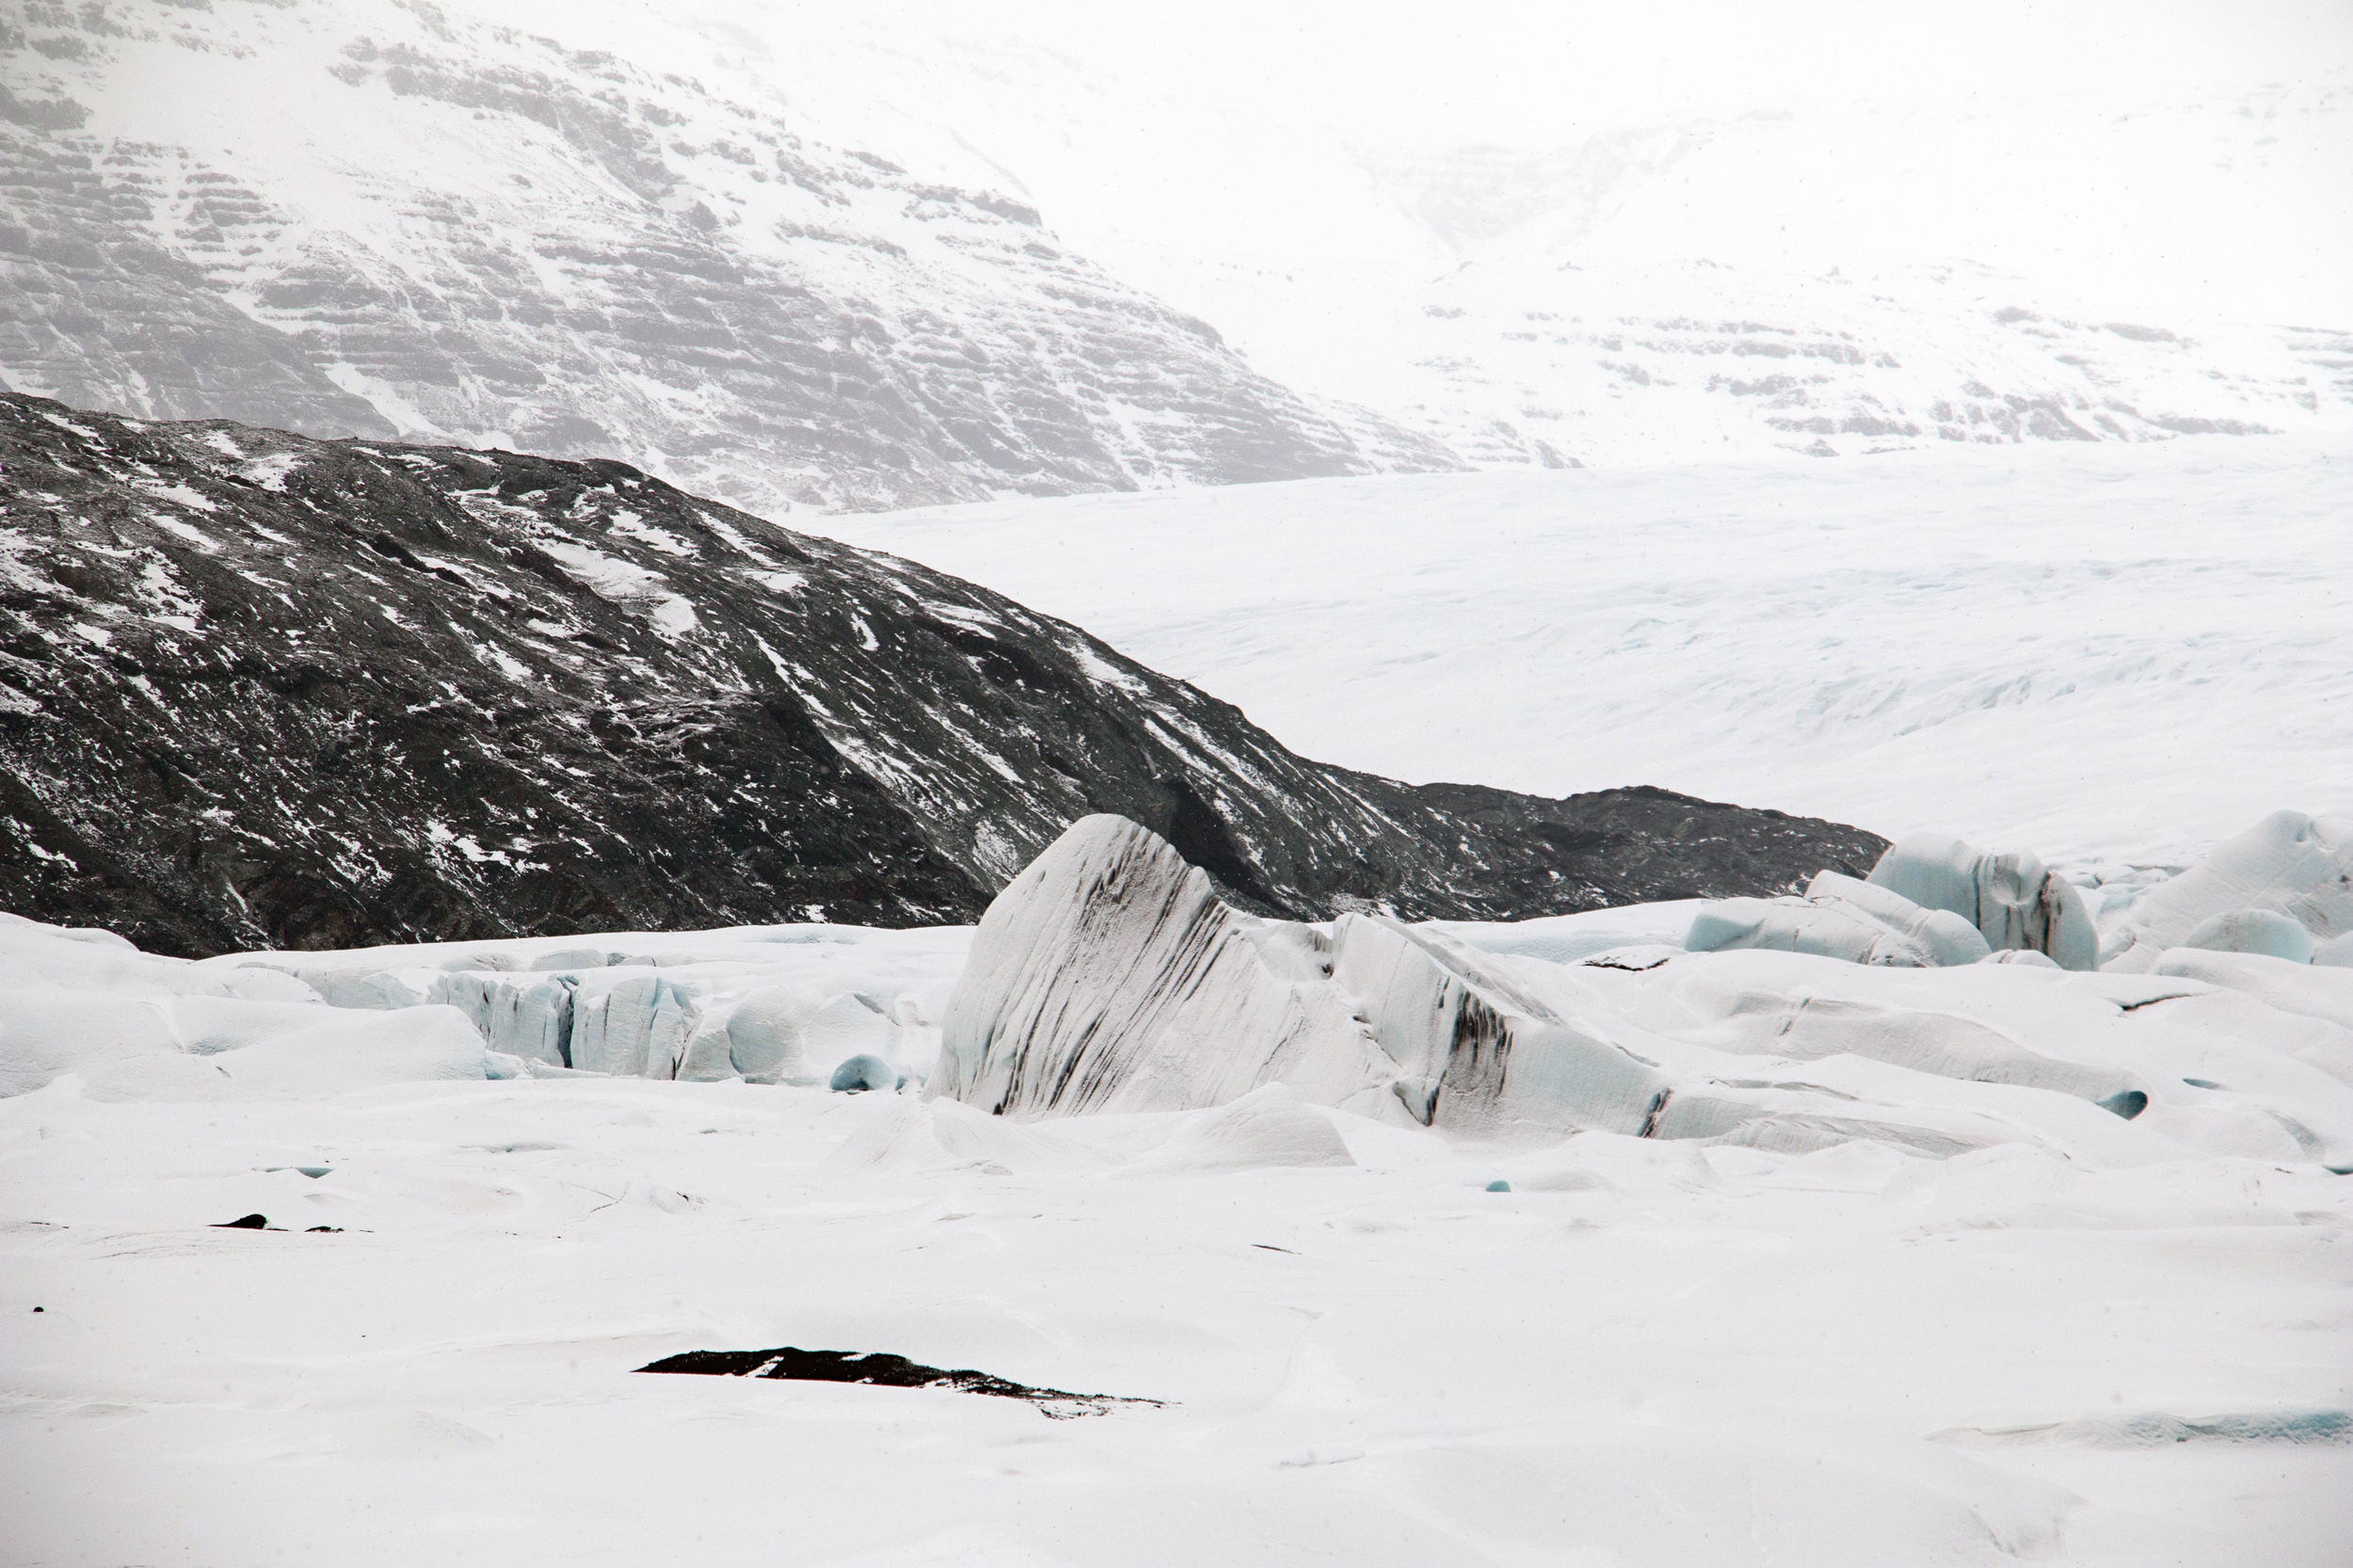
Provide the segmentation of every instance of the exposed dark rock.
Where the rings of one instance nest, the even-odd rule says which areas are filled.
[[[692,1352],[667,1357],[639,1368],[638,1372],[732,1376],[905,1387],[943,1387],[980,1395],[1028,1400],[1052,1417],[1104,1414],[1120,1403],[1160,1407],[1165,1401],[1132,1397],[1075,1394],[1060,1390],[1024,1385],[971,1369],[945,1369],[924,1366],[892,1353],[799,1350],[784,1347],[750,1352]]]
[[[321,441],[220,422],[149,425],[14,394],[0,399],[0,904],[33,918],[111,926],[150,950],[179,953],[828,919],[886,925],[966,920],[1073,820],[1113,811],[1162,833],[1241,906],[1306,919],[1373,908],[1410,918],[1519,918],[1650,899],[1784,892],[1826,866],[1863,874],[1885,840],[1841,825],[1632,788],[1550,801],[1467,785],[1408,786],[1298,759],[1229,705],[1137,664],[1079,630],[916,564],[796,534],[648,479],[629,465],[363,441]]]

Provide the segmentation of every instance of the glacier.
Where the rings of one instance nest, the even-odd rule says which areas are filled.
[[[1305,753],[1405,779],[1464,778],[1544,793],[1639,779],[1705,797],[1757,800],[1897,836],[1931,830],[1998,849],[2031,845],[2050,867],[2121,888],[2175,873],[2278,807],[2336,816],[2353,812],[2353,584],[2329,570],[2351,525],[2343,440],[2216,438],[2153,445],[1972,447],[1891,453],[1850,464],[1732,459],[1658,467],[1337,479],[1157,495],[1086,497],[809,520],[815,532],[981,579],[1042,611],[1078,622],[1139,662],[1216,691]]]
[[[2347,530],[2347,19],[2313,14],[1582,12],[1513,0],[1405,26],[1289,0],[1163,8],[745,0],[24,0],[0,31],[0,1505],[7,1562],[248,1562],[303,1548],[350,1563],[1253,1564],[2338,1568],[2353,1494],[2353,736]]]
[[[104,933],[0,919],[0,1145],[19,1219],[0,1227],[21,1405],[0,1416],[10,1513],[39,1542],[72,1528],[128,1558],[170,1536],[223,1545],[303,1519],[326,1529],[373,1513],[357,1561],[410,1561],[426,1542],[492,1531],[522,1560],[626,1561],[693,1520],[730,1558],[756,1553],[754,1515],[726,1500],[784,1463],[845,1502],[799,1516],[837,1557],[1030,1549],[1046,1501],[1060,1542],[1133,1542],[1121,1515],[1178,1487],[1237,1511],[1232,1560],[1276,1561],[1337,1534],[1366,1562],[1475,1562],[1452,1544],[1533,1496],[1577,1498],[1568,1538],[1641,1560],[1865,1563],[1891,1538],[1958,1562],[2015,1560],[1987,1531],[2057,1560],[2122,1565],[2160,1528],[2184,1561],[2225,1563],[2252,1531],[2322,1563],[2343,1465],[2339,1259],[2353,1125],[2353,969],[2174,944],[2151,967],[2064,969],[2027,947],[1971,957],[1978,928],[1834,872],[1808,892],[1947,961],[1909,966],[1759,947],[1692,951],[1699,900],[1513,922],[1284,921],[1239,911],[1148,829],[1102,815],[1080,822],[1007,886],[980,925],[900,932],[809,924],[164,958]],[[991,1368],[1037,1387],[1109,1387],[1151,1398],[1038,1448],[1028,1410],[936,1392],[726,1379],[631,1379],[630,1369],[713,1346],[814,1342]],[[2347,913],[2300,865],[2343,822],[2265,823],[2212,864],[2109,893],[2105,933],[2191,930],[2273,889],[2319,928]],[[895,1477],[937,1447],[1022,1454],[1023,1473],[909,1494]],[[106,1511],[55,1509],[102,1449],[155,1488]],[[1773,1546],[1726,1548],[1691,1523],[1731,1484]],[[550,1467],[606,1490],[659,1483],[627,1512],[554,1505]],[[404,1512],[418,1465],[434,1465],[443,1514]],[[207,1452],[202,1493],[171,1490],[190,1440]],[[1397,1347],[1451,1332],[1463,1346],[1439,1368]],[[2116,1461],[2141,1431],[2206,1434]],[[1476,1476],[1453,1468],[1465,1417],[1480,1426]]]
[[[162,957],[104,933],[0,919],[0,1140],[12,1213],[0,1229],[16,1406],[0,1414],[6,1506],[29,1542],[93,1541],[127,1561],[177,1539],[207,1551],[296,1527],[347,1531],[354,1561],[410,1562],[439,1541],[490,1539],[516,1560],[639,1561],[688,1529],[730,1561],[772,1549],[777,1464],[830,1499],[795,1514],[796,1540],[838,1560],[901,1560],[1133,1547],[1133,1511],[1213,1496],[1236,1522],[1174,1531],[1181,1550],[1271,1563],[1339,1543],[1367,1563],[1481,1563],[1499,1515],[1540,1507],[1528,1539],[1658,1562],[1878,1562],[1890,1540],[1954,1562],[2134,1563],[2153,1529],[2181,1561],[2221,1565],[2257,1533],[2287,1562],[2327,1562],[2344,1472],[2342,1237],[2353,1215],[2353,969],[2174,943],[2148,966],[2068,970],[2025,946],[1973,955],[1977,925],[1833,872],[1796,902],[1945,959],[1906,966],[1764,947],[1692,950],[1708,906],[1692,899],[1522,921],[1276,920],[1225,905],[1204,872],[1138,824],[1085,818],[1009,883],[979,926],[898,931],[809,924]],[[2173,877],[2092,887],[2105,946],[2128,929],[2160,942],[2270,897],[2322,930],[2347,915],[2307,861],[2343,840],[2343,819],[2273,820]],[[1053,1432],[1023,1405],[909,1388],[630,1374],[712,1346],[824,1344],[1153,1400]],[[59,1504],[97,1473],[142,1482],[112,1508]],[[1013,1471],[959,1480],[939,1453],[1013,1455]],[[571,1499],[573,1484],[637,1499],[620,1511]],[[1934,859],[1975,895],[1977,855]]]
[[[1582,941],[1473,922],[1418,922],[1353,911],[1321,924],[1260,917],[1225,904],[1209,877],[1146,827],[1107,813],[1077,822],[1000,893],[978,926],[892,933],[820,925],[492,940],[345,951],[233,953],[196,962],[144,953],[112,934],[9,918],[0,928],[0,1072],[12,1095],[149,1058],[188,1058],[222,1071],[281,1058],[348,1059],[362,1082],[403,1070],[376,1059],[410,1017],[430,1040],[468,1042],[456,1056],[425,1050],[424,1078],[565,1077],[900,1089],[1018,1119],[1204,1111],[1277,1084],[1301,1100],[1394,1125],[1487,1138],[1578,1132],[1828,1144],[1915,1131],[1926,1147],[1983,1146],[1984,1126],[1916,1118],[1917,1105],[1880,1099],[1866,1130],[1843,1089],[1755,1078],[1724,1054],[1871,1060],[1944,1079],[2046,1088],[2136,1117],[2183,1098],[2134,1077],[2128,1057],[2086,1049],[2061,1025],[1998,1023],[1978,1015],[1987,998],[2085,998],[2130,1015],[2162,1000],[2202,1000],[2152,1017],[2246,1014],[2245,1029],[2329,1073],[2353,1070],[2353,993],[2316,952],[2353,920],[2347,821],[2278,812],[2173,879],[2139,886],[2092,930],[2084,901],[2029,853],[1982,854],[1946,836],[1897,842],[1865,881],[1825,871],[1802,895],[1569,916],[1593,934]],[[2301,1146],[2353,1155],[2284,1109]],[[1892,882],[1972,913],[1913,903]],[[2266,895],[2294,913],[2243,906]],[[2152,933],[2188,929],[2159,952]]]

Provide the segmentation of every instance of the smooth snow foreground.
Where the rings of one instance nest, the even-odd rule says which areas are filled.
[[[978,931],[792,926],[167,960],[97,933],[0,920],[0,1151],[5,1151],[5,1550],[8,1562],[1113,1563],[2340,1563],[2353,1530],[2353,824],[2277,813],[2180,878],[2060,885],[2026,855],[1901,843],[1870,879],[1819,878],[1805,898],[1637,907],[1508,925],[1403,925],[1370,912],[1311,927],[1238,915],[1157,839],[1115,818],[1088,818],[1005,890]],[[951,1390],[633,1373],[686,1352],[888,1352],[1047,1389],[1167,1402],[1051,1409]]]

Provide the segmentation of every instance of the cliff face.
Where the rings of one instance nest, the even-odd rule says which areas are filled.
[[[615,56],[417,7],[304,1],[212,9],[33,4],[0,28],[11,90],[0,98],[0,371],[8,388],[148,418],[225,417],[325,436],[405,437],[614,457],[770,515],[798,504],[857,510],[976,498],[1458,466],[1443,447],[1350,408],[1318,408],[1248,368],[1213,331],[1068,253],[1032,208],[1004,195],[929,184],[880,153],[809,141],[772,105],[745,104]]]
[[[151,949],[184,952],[822,919],[891,924],[967,920],[1073,820],[1110,811],[1152,827],[1242,906],[1308,918],[1372,908],[1416,917],[1519,917],[1655,898],[1780,891],[1825,866],[1865,869],[1883,842],[1856,829],[1633,789],[1551,801],[1465,786],[1411,787],[1301,760],[1227,704],[1130,662],[1081,631],[916,564],[800,535],[649,479],[629,465],[360,440],[324,441],[218,421],[149,424],[10,395],[1,399],[0,875],[19,914],[115,926]]]

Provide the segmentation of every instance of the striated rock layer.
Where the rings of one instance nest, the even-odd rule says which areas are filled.
[[[1865,871],[1884,842],[1857,829],[1633,788],[1552,801],[1465,785],[1408,786],[1298,759],[1229,705],[1130,662],[1083,632],[912,563],[796,534],[650,479],[628,465],[365,441],[327,442],[221,422],[152,425],[0,394],[0,884],[21,914],[119,928],[151,950],[182,952],[830,920],[890,925],[967,920],[1073,820],[1112,810],[1160,833],[1238,907],[1301,918],[1376,910],[1416,919],[1522,917],[1664,898],[1778,893],[1825,865]]]
[[[1209,326],[1133,289],[1067,249],[1026,202],[921,178],[876,150],[824,145],[760,102],[609,54],[427,7],[304,0],[277,7],[35,4],[0,26],[10,91],[0,94],[0,385],[148,418],[228,417],[324,436],[393,437],[622,458],[769,516],[793,505],[872,510],[953,500],[1461,467],[1443,446],[1353,408],[1320,408],[1254,371]]]

